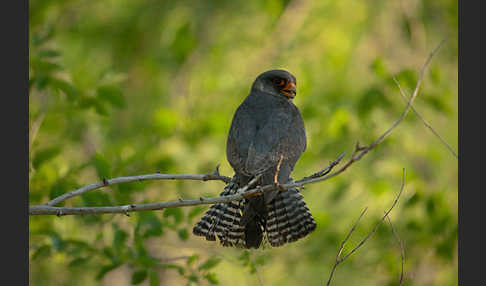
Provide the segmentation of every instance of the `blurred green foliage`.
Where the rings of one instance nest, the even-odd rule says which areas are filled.
[[[234,111],[248,93],[254,78],[266,69],[283,68],[293,73],[298,80],[298,92],[295,102],[303,114],[308,136],[308,148],[295,168],[293,178],[300,178],[319,170],[343,151],[351,152],[357,140],[364,144],[369,143],[391,126],[406,105],[393,81],[394,76],[409,95],[414,88],[419,69],[430,52],[445,36],[448,40],[427,69],[415,107],[457,151],[457,1],[387,1],[383,0],[301,1],[277,0],[253,1],[166,1],[144,0],[71,1],[31,0],[29,29],[30,69],[29,123],[30,139],[29,204],[39,204],[81,186],[106,178],[151,173],[207,173],[221,162],[221,173],[231,177],[232,171],[225,158],[225,139]],[[327,280],[340,244],[363,208],[369,206],[368,212],[345,247],[345,252],[353,248],[372,228],[392,202],[400,187],[402,168],[406,169],[405,188],[402,198],[391,214],[392,221],[405,246],[405,285],[457,285],[457,160],[423,124],[412,111],[381,145],[341,175],[326,182],[307,186],[303,193],[318,226],[315,232],[304,239],[278,248],[266,247],[251,251],[225,248],[191,235],[192,226],[208,207],[204,206],[135,213],[131,215],[38,216],[29,218],[30,285],[257,285],[260,278],[266,285],[321,285]],[[158,181],[121,184],[84,194],[60,204],[67,206],[104,206],[217,196],[223,188],[222,182]],[[400,250],[388,224],[382,224],[378,231],[360,250],[339,266],[332,285],[397,285],[400,272]]]

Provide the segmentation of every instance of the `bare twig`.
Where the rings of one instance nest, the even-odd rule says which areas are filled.
[[[436,132],[433,128],[421,115],[412,105],[411,107],[412,111],[415,113],[428,129],[437,137],[452,154],[458,159],[458,155],[450,145]],[[394,82],[395,82],[399,89],[401,95],[404,100],[408,101],[408,99],[403,90],[401,86],[395,77],[393,77]]]
[[[393,233],[399,244],[401,253],[401,271],[399,279],[399,286],[401,286],[403,283],[404,271],[404,262],[405,258],[403,242],[401,240],[393,225],[388,215],[387,217],[386,217],[391,227]]]
[[[317,178],[322,177],[328,174],[342,159],[346,153],[347,152],[342,152],[337,159],[331,162],[328,166],[321,170],[311,175],[311,176],[305,177],[302,179],[295,182],[298,183],[299,183],[309,179]]]
[[[29,133],[29,150],[33,149],[32,148],[33,143],[35,139],[39,129],[43,122],[45,116],[45,112],[41,112],[34,122],[33,123],[31,127],[31,129]]]
[[[120,177],[109,179],[104,178],[101,182],[99,182],[82,187],[68,193],[66,193],[46,203],[47,206],[53,206],[72,197],[80,195],[89,191],[95,190],[103,187],[118,184],[130,182],[153,180],[198,180],[202,181],[217,180],[227,183],[231,181],[231,178],[225,176],[221,176],[219,173],[218,168],[216,168],[215,172],[211,174],[161,174],[159,173],[134,176]]]
[[[329,278],[327,284],[329,286],[331,282],[334,273],[338,265],[344,261],[361,247],[377,230],[380,225],[393,209],[397,203],[403,191],[405,182],[405,169],[403,169],[402,180],[400,190],[391,207],[386,211],[384,215],[381,219],[375,226],[371,232],[360,241],[360,243],[345,255],[341,256],[345,244],[351,235],[354,231],[364,213],[365,213],[366,209],[362,212],[359,218],[348,233],[341,245],[338,251],[336,258],[335,263],[333,267]]]
[[[340,257],[345,245],[345,244],[349,238],[356,228],[359,222],[366,212],[367,210],[367,206],[362,212],[361,214],[354,224],[351,230],[350,230],[345,238],[341,244],[335,259],[335,264],[334,264],[328,280],[327,285],[330,285],[331,280],[338,265],[343,261]]]

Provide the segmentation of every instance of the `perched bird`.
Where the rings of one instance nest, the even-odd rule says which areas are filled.
[[[292,182],[291,173],[297,161],[306,148],[306,137],[304,123],[298,109],[293,103],[293,99],[296,95],[296,78],[285,70],[270,70],[259,75],[253,83],[250,93],[236,111],[228,134],[226,150],[227,159],[235,172],[231,182],[224,189],[220,196],[225,196],[235,194],[255,178],[259,177],[256,186],[275,184],[279,187],[274,191],[266,192],[262,195],[249,197],[243,200],[213,205],[193,228],[193,233],[214,242],[217,236],[222,246],[233,246],[247,248],[259,248],[266,232],[267,239],[272,246],[278,246],[300,239],[315,230],[316,223],[297,188],[283,189],[280,184]]]

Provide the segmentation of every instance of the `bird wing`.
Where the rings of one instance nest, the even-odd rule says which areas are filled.
[[[291,109],[278,109],[273,111],[263,125],[256,132],[248,149],[248,153],[245,165],[245,170],[251,174],[256,174],[264,172],[270,168],[275,167],[282,156],[283,160],[290,165],[291,170],[303,151],[304,153],[306,146],[306,139],[305,130],[302,118],[296,107],[293,105]]]
[[[239,106],[234,115],[228,135],[226,152],[228,161],[236,172],[248,175],[245,170],[245,163],[247,159],[248,151],[256,132],[256,120],[245,101],[242,105]]]

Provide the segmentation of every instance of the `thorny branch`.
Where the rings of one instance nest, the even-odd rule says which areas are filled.
[[[129,212],[149,210],[158,210],[169,208],[207,204],[225,203],[236,200],[241,200],[248,197],[262,194],[267,191],[272,191],[278,188],[282,189],[297,188],[302,186],[327,180],[338,175],[346,170],[350,166],[364,156],[371,150],[381,143],[404,118],[408,112],[418,94],[425,70],[433,57],[438,51],[445,41],[444,39],[430,54],[420,71],[415,89],[407,105],[399,117],[388,130],[387,130],[376,140],[371,144],[367,146],[360,146],[358,141],[350,159],[341,168],[334,172],[330,173],[333,167],[338,164],[344,155],[342,154],[326,168],[315,174],[292,183],[284,184],[276,186],[275,184],[263,186],[258,186],[252,189],[229,196],[213,198],[202,198],[190,200],[184,200],[180,199],[177,201],[142,204],[133,204],[121,206],[91,207],[64,208],[60,207],[54,207],[55,204],[77,195],[106,186],[127,182],[150,180],[170,179],[175,180],[220,180],[226,183],[230,181],[230,177],[220,176],[217,168],[213,174],[203,175],[171,174],[153,174],[137,176],[115,178],[110,180],[106,179],[100,182],[86,186],[65,194],[54,199],[43,205],[29,206],[29,215],[56,215],[60,216],[64,215],[85,214],[120,213],[128,214]],[[249,185],[243,188],[250,189]]]
[[[359,249],[377,230],[380,225],[388,216],[397,203],[402,193],[404,188],[405,179],[405,169],[403,169],[402,180],[400,190],[392,205],[376,225],[373,229],[365,238],[360,241],[360,243],[345,255],[341,256],[345,245],[349,238],[356,228],[359,222],[366,212],[367,208],[365,208],[358,219],[354,224],[352,228],[348,233],[341,245],[336,256],[335,262],[331,271],[327,284],[329,286],[331,282],[333,276],[338,265],[345,261],[345,260]]]

